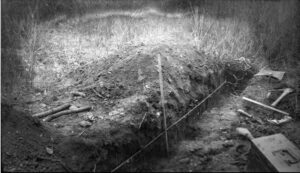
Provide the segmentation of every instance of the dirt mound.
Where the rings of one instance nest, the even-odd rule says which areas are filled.
[[[157,112],[161,112],[160,94],[157,61],[157,56],[160,55],[162,59],[162,69],[164,81],[164,93],[166,101],[167,113],[168,119],[174,119],[176,115],[181,114],[198,101],[202,99],[225,80],[224,71],[226,68],[234,69],[231,67],[226,67],[226,62],[215,62],[213,58],[199,52],[191,46],[162,45],[144,46],[143,45],[136,47],[128,47],[109,57],[102,62],[96,62],[79,68],[69,75],[80,84],[77,88],[93,94],[92,88],[105,99],[110,99],[111,103],[106,106],[110,107],[108,118],[115,121],[138,126],[146,113],[158,120],[162,117],[157,117]],[[227,77],[237,72],[231,70],[232,74],[228,72]],[[245,65],[237,60],[237,64]],[[247,74],[247,70],[242,71]],[[232,77],[234,82],[236,80]]]
[[[55,160],[55,156],[47,153],[46,147],[53,148],[53,140],[52,140],[49,132],[41,125],[40,121],[22,112],[17,111],[12,109],[13,108],[8,105],[1,104],[1,114],[2,118],[1,123],[1,128],[2,136],[1,141],[2,171],[27,171],[31,172],[40,171],[64,171],[64,170],[60,163]]]
[[[247,79],[253,73],[244,60],[216,62],[214,58],[199,52],[190,45],[159,45],[145,46],[141,45],[136,47],[132,46],[122,49],[117,53],[102,61],[86,64],[75,70],[67,76],[76,82],[76,86],[72,89],[81,91],[86,94],[86,98],[72,98],[67,100],[73,103],[95,105],[92,113],[98,120],[87,130],[82,129],[78,124],[85,115],[83,114],[61,117],[45,125],[65,124],[63,128],[56,129],[67,134],[60,133],[64,137],[53,140],[50,135],[36,119],[11,110],[3,110],[2,128],[4,132],[13,132],[13,135],[8,134],[2,135],[6,142],[2,147],[2,151],[17,151],[15,155],[3,152],[5,170],[34,170],[47,171],[64,170],[68,167],[76,171],[109,171],[146,144],[162,130],[162,111],[161,107],[157,56],[161,56],[162,62],[162,67],[167,123],[170,125],[220,85],[225,79],[236,86],[243,80]],[[147,157],[162,152],[163,144],[158,142],[152,145],[147,153]],[[178,131],[188,131],[189,127],[183,123],[177,127],[177,131],[169,136],[170,140],[175,139]],[[53,149],[55,154],[47,154],[46,147]],[[18,140],[20,135],[25,143],[20,144]],[[53,161],[53,157],[60,157],[61,161]],[[91,103],[96,95],[98,103]],[[23,161],[34,166],[23,166]],[[125,166],[122,170],[130,170],[133,168]],[[13,163],[21,163],[17,168]],[[142,165],[133,169],[138,171]],[[58,98],[62,99],[65,95],[59,95]],[[29,154],[18,154],[33,151]],[[155,152],[151,152],[151,148],[155,148]],[[19,147],[10,149],[11,146]]]
[[[148,46],[140,45],[126,47],[102,61],[94,62],[90,64],[86,64],[75,70],[67,76],[78,83],[73,89],[84,92],[87,96],[84,98],[86,103],[95,100],[92,114],[100,118],[86,131],[82,129],[82,135],[70,137],[64,140],[59,144],[58,149],[63,161],[75,170],[86,171],[100,170],[109,171],[146,144],[162,130],[162,123],[159,81],[158,62],[157,56],[161,56],[162,62],[162,70],[164,81],[164,89],[166,112],[168,124],[170,125],[215,89],[226,79],[238,86],[239,81],[236,78],[244,80],[252,74],[251,70],[243,60],[238,60],[235,62],[215,62],[213,57],[210,57],[198,51],[191,46],[187,45],[156,45]],[[78,121],[84,115],[64,117],[55,121],[55,123],[69,122],[76,122],[70,124],[71,130],[78,131]],[[159,153],[163,153],[163,143],[156,142],[147,152],[147,157]],[[178,139],[183,131],[188,132],[190,128],[183,123],[177,127],[177,131],[173,134],[169,135],[170,140],[174,139]],[[140,169],[143,165],[134,167],[135,172]],[[125,166],[122,170],[130,170],[133,168]],[[150,149],[155,147],[155,152]]]

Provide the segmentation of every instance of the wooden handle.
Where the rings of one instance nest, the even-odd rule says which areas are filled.
[[[242,97],[242,99],[247,101],[261,106],[270,110],[283,114],[288,116],[290,114],[288,113],[283,111],[270,106],[264,104],[259,102],[246,97]]]
[[[281,95],[275,100],[277,101],[275,101],[270,105],[274,107],[284,98],[284,97],[293,91],[291,88],[286,88],[288,89],[285,89]]]

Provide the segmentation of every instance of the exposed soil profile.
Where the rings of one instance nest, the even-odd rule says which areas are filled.
[[[249,171],[248,167],[251,142],[236,132],[237,127],[247,128],[255,138],[280,133],[300,148],[299,96],[300,64],[294,46],[287,47],[282,44],[296,45],[297,40],[289,41],[291,31],[295,31],[299,25],[289,31],[282,28],[267,32],[283,23],[288,26],[295,18],[293,8],[279,19],[260,12],[259,6],[279,8],[284,11],[283,2],[229,2],[199,3],[192,1],[188,4],[173,0],[161,2],[149,1],[143,3],[134,1],[136,6],[103,1],[101,5],[93,1],[65,3],[44,1],[35,7],[42,10],[44,3],[57,10],[57,15],[41,16],[38,22],[31,23],[17,15],[14,22],[5,22],[1,55],[4,57],[2,77],[1,102],[1,170],[7,172],[92,172],[125,171],[131,172],[150,171],[174,172],[185,171],[225,171],[240,172]],[[242,99],[246,97],[271,106],[286,88],[292,89],[274,108],[287,112],[292,120],[282,124],[270,123],[270,120],[286,118],[282,114],[248,102]],[[254,75],[266,66],[271,69],[285,72],[282,80],[265,76]],[[251,5],[259,13],[258,20],[250,17],[249,21],[242,20],[249,13],[238,10],[246,5]],[[173,127],[168,130],[169,151],[166,155],[164,132],[164,115],[166,119],[166,127]],[[219,10],[220,5],[228,6],[234,3],[232,12]],[[68,112],[64,114],[57,114],[54,108],[67,105],[61,112]],[[277,32],[280,36],[276,42],[269,39]],[[162,84],[159,77],[159,57],[161,61]],[[263,24],[265,18],[274,19],[274,23]],[[21,2],[10,3],[6,1],[2,4],[11,7]],[[254,117],[245,116],[238,111],[242,109]],[[20,26],[18,30],[10,33],[9,27]],[[161,97],[161,85],[163,85],[164,104]],[[50,110],[50,115],[36,115]],[[46,119],[54,114],[59,116],[50,119]],[[286,7],[290,7],[291,3],[285,3]],[[16,14],[8,10],[7,14]],[[260,31],[255,22],[259,22]],[[84,111],[75,111],[87,107]],[[17,58],[16,62],[9,57]]]

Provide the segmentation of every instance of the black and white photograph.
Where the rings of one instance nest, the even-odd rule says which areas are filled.
[[[1,0],[1,172],[300,172],[300,0]]]

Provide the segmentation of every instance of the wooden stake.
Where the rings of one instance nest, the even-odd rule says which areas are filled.
[[[163,111],[164,121],[164,127],[165,135],[166,151],[168,157],[169,150],[168,141],[167,128],[166,115],[164,103],[165,103],[164,96],[163,83],[162,68],[161,57],[159,53],[158,55],[158,60],[159,76],[160,87],[161,99],[161,103]]]

